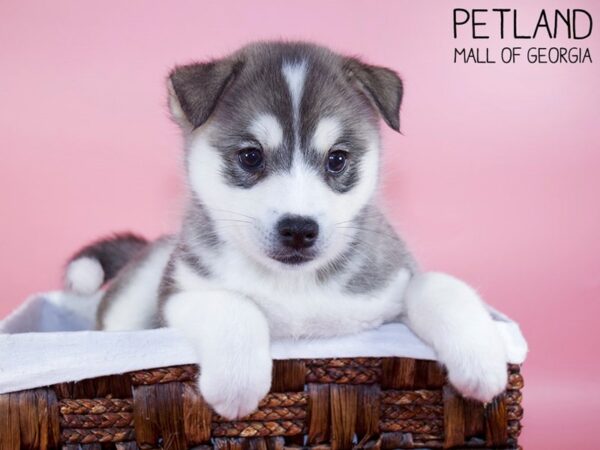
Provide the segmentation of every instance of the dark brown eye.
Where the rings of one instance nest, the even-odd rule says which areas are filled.
[[[345,169],[347,161],[347,152],[341,150],[337,150],[329,153],[326,166],[328,172],[335,174],[337,174],[341,172]]]
[[[262,150],[258,148],[253,148],[251,147],[240,150],[238,155],[239,161],[241,165],[245,170],[252,171],[256,170],[260,168],[263,162],[263,157]]]

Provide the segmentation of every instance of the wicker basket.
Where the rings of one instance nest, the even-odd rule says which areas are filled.
[[[436,362],[401,358],[355,358],[275,361],[271,393],[263,400],[258,411],[239,421],[230,422],[211,412],[195,389],[196,366],[182,366],[154,369],[67,383],[36,389],[0,395],[0,450],[33,449],[95,450],[106,449],[130,450],[159,448],[172,450],[245,449],[278,450],[304,448],[318,450],[338,449],[489,448],[517,449],[523,411],[520,405],[523,380],[517,365],[509,366],[509,386],[504,394],[486,406],[460,397],[446,383],[444,372]]]

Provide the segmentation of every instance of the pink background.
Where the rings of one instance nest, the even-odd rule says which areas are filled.
[[[153,237],[176,228],[181,204],[180,140],[177,129],[166,117],[164,78],[172,64],[221,55],[249,41],[264,38],[304,38],[398,69],[406,83],[402,120],[404,137],[385,130],[385,200],[395,221],[426,268],[448,271],[473,283],[490,303],[520,321],[532,349],[525,370],[527,386],[525,393],[526,423],[521,442],[529,449],[596,448],[591,444],[600,412],[598,345],[600,338],[600,209],[597,202],[600,191],[600,73],[598,61],[583,65],[530,65],[524,61],[510,65],[465,65],[452,63],[453,46],[555,45],[591,47],[592,58],[600,58],[600,31],[583,41],[477,41],[452,39],[452,7],[482,7],[473,1],[446,3],[396,1],[220,2],[42,2],[4,1],[0,3],[0,186],[1,318],[30,293],[58,287],[63,260],[81,244],[110,231],[132,229]],[[600,4],[580,1],[576,4],[548,0],[519,7],[525,33],[539,8],[584,7],[600,22]]]

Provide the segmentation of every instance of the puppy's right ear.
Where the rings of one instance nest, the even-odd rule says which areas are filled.
[[[176,67],[171,72],[168,79],[169,105],[174,120],[182,126],[188,126],[194,129],[202,125],[207,120],[214,110],[220,98],[240,70],[243,63],[230,59],[224,59],[205,63],[199,63]]]

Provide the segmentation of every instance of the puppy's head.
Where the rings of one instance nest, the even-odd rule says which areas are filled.
[[[174,120],[183,128],[186,141],[186,166],[190,188],[213,220],[216,232],[222,239],[262,263],[279,269],[318,267],[331,261],[343,252],[353,237],[352,223],[370,201],[375,191],[378,178],[380,150],[378,123],[380,116],[392,129],[399,130],[399,112],[402,95],[402,82],[390,69],[368,65],[356,59],[342,56],[320,47],[301,43],[261,43],[251,45],[224,59],[177,67],[169,76],[170,105]]]

